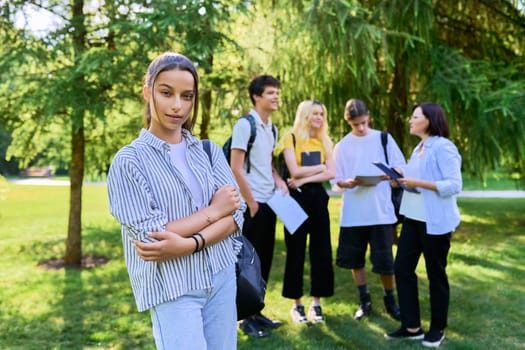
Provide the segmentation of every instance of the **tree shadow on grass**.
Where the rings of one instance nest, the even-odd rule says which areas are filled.
[[[57,306],[61,310],[63,322],[63,327],[60,336],[60,349],[64,349],[79,350],[83,348],[83,341],[82,337],[84,334],[84,312],[79,311],[79,306],[84,305],[84,301],[86,296],[83,288],[82,269],[70,268],[66,268],[65,273],[63,286],[62,299]]]
[[[402,342],[389,342],[384,339],[383,333],[395,330],[399,327],[399,323],[391,319],[383,309],[383,293],[378,276],[371,272],[371,264],[368,257],[366,267],[370,282],[369,286],[373,302],[373,309],[370,318],[361,322],[353,319],[353,315],[358,306],[358,293],[353,280],[351,270],[336,267],[334,259],[335,285],[335,294],[331,297],[322,299],[323,310],[327,319],[324,324],[308,325],[297,325],[292,322],[288,313],[292,304],[292,300],[281,297],[281,292],[286,251],[282,235],[278,229],[269,287],[267,291],[267,306],[263,312],[284,322],[280,328],[271,331],[268,338],[251,338],[239,331],[238,350],[259,349],[286,350],[290,349],[307,350],[382,349],[421,349],[420,343]],[[303,302],[307,309],[311,300],[309,293],[309,275],[310,269],[308,260],[305,265],[304,278],[304,295]]]
[[[7,303],[0,303],[0,328],[2,348],[17,349],[83,349],[88,348],[137,349],[148,349],[153,344],[149,314],[137,312],[122,254],[120,230],[106,230],[99,227],[88,227],[83,229],[83,251],[90,256],[103,257],[106,264],[98,265],[88,258],[93,263],[84,268],[58,268],[59,264],[49,264],[50,269],[39,268],[31,274],[31,279],[17,287],[22,294],[27,294],[32,298],[27,302],[35,304],[40,300],[47,303],[42,312],[35,312],[30,316]],[[36,265],[43,261],[58,261],[63,254],[65,247],[65,241],[61,239],[42,241],[33,241],[22,244],[19,248],[19,253],[34,259]],[[44,291],[47,295],[35,295]]]
[[[471,266],[477,266],[492,271],[498,271],[501,276],[517,276],[525,273],[525,269],[523,265],[519,264],[517,259],[508,256],[499,260],[489,259],[485,256],[479,256],[469,255],[458,252],[451,252],[449,256],[449,263],[462,263]],[[513,247],[507,247],[504,252],[509,252]],[[496,279],[492,276],[492,280]]]
[[[459,202],[462,221],[454,234],[456,239],[461,241],[481,239],[481,241],[498,242],[507,237],[525,234],[525,199],[520,198],[516,199],[495,199],[493,198],[489,201],[481,201],[476,198],[460,198]]]

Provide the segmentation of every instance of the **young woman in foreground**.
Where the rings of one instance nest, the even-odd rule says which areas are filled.
[[[185,56],[169,52],[159,56],[152,61],[146,74],[143,92],[146,102],[145,125],[137,139],[119,151],[112,162],[108,176],[108,189],[111,213],[120,222],[125,258],[138,311],[150,310],[157,349],[235,349],[237,345],[236,287],[235,266],[239,243],[230,236],[239,234],[243,223],[243,207],[233,175],[219,147],[210,141],[211,161],[198,140],[191,133],[198,106],[198,76],[195,66]]]

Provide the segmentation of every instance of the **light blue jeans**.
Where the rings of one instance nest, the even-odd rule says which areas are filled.
[[[235,266],[234,264],[218,272],[212,278],[213,288],[192,291],[172,301],[155,306],[151,310],[152,326],[157,350],[189,349],[194,350],[224,350],[237,349],[237,317],[235,300],[236,296],[236,285]]]

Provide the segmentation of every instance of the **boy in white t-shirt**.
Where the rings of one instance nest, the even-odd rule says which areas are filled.
[[[387,313],[396,320],[400,320],[400,312],[394,296],[395,283],[392,247],[393,243],[392,226],[397,220],[391,198],[391,189],[389,181],[382,181],[374,185],[364,185],[356,176],[385,175],[372,162],[377,161],[385,162],[383,147],[381,141],[381,131],[370,128],[370,115],[364,101],[352,99],[347,102],[345,109],[345,119],[353,130],[335,145],[334,154],[336,166],[336,176],[331,182],[335,190],[344,191],[343,196],[340,223],[340,233],[336,259],[336,265],[343,268],[351,269],[360,297],[360,305],[354,316],[358,321],[370,315],[372,304],[367,285],[365,266],[365,257],[368,244],[371,250],[372,271],[379,274],[384,291],[384,303]],[[406,165],[402,152],[392,137],[388,134],[387,152],[390,166],[401,169]]]

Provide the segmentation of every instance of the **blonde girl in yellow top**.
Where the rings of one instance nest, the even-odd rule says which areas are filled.
[[[298,202],[308,215],[308,219],[292,234],[285,229],[285,240],[287,253],[282,296],[295,300],[290,313],[294,323],[317,323],[325,320],[320,303],[320,298],[332,296],[334,292],[334,277],[330,236],[330,224],[328,208],[329,197],[322,183],[333,178],[335,174],[335,164],[333,158],[333,143],[328,134],[327,125],[327,111],[325,105],[316,101],[309,100],[299,103],[292,131],[284,135],[284,158],[291,178],[285,179],[290,190],[290,195]],[[309,241],[310,271],[310,294],[313,298],[307,317],[302,303],[303,289],[303,280],[306,246],[308,233],[310,236]]]

